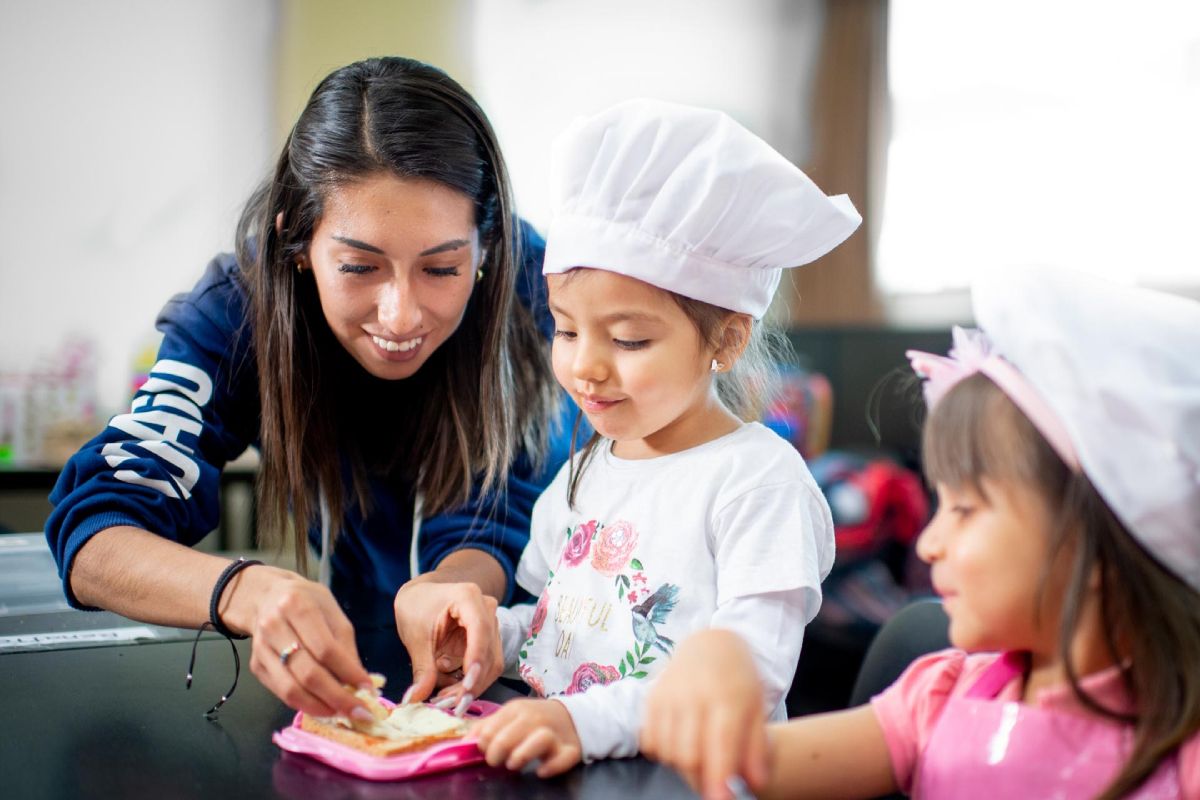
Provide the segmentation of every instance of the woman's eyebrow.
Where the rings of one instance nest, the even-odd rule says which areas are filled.
[[[384,250],[376,246],[352,238],[334,235],[330,237],[337,241],[352,247],[369,252],[382,255],[386,253]]]
[[[469,240],[463,239],[453,239],[419,253],[419,256],[426,256],[433,255],[444,252],[457,249],[470,244]]]
[[[463,239],[453,239],[420,252],[419,256],[424,257],[461,248],[470,244],[469,240]],[[387,255],[383,249],[371,244],[349,237],[334,235],[330,237],[339,242],[364,251],[382,255]]]

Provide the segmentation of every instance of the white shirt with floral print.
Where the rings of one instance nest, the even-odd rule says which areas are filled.
[[[574,511],[567,504],[568,467],[564,466],[534,507],[530,541],[517,568],[517,583],[538,598],[538,603],[498,609],[507,668],[515,669],[538,696],[557,698],[568,707],[580,737],[585,760],[635,755],[645,692],[674,649],[689,633],[711,626],[738,631],[756,657],[773,718],[785,718],[783,703],[798,661],[804,627],[820,608],[820,583],[831,569],[834,553],[833,525],[827,505],[801,456],[785,440],[755,422],[683,453],[630,461],[614,456],[605,440],[580,481]]]

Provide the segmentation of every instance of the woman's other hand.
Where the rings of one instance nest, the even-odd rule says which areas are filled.
[[[675,768],[696,791],[706,798],[727,798],[732,795],[726,784],[731,776],[741,775],[753,790],[764,786],[768,776],[766,727],[763,689],[750,652],[742,640],[731,631],[713,629],[696,633],[682,644],[648,695],[639,746],[645,755]]]
[[[398,633],[412,661],[413,685],[404,697],[404,701],[424,701],[437,687],[444,687],[441,696],[476,697],[503,672],[503,656],[496,613],[497,601],[474,583],[442,583],[418,578],[402,586],[396,595],[394,605]]]
[[[520,770],[535,759],[540,762],[536,772],[539,777],[546,778],[565,772],[581,761],[581,744],[573,721],[565,705],[554,700],[536,699],[521,699],[511,701],[498,711],[477,723],[478,746],[491,767],[503,765],[510,770]]]

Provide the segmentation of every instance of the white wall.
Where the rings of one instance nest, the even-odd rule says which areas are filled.
[[[154,316],[169,297],[190,287],[213,252],[230,249],[239,206],[266,171],[277,147],[275,38],[283,15],[304,7],[273,0],[3,0],[0,4],[0,312],[0,373],[12,373],[54,360],[69,335],[94,339],[101,410],[111,414],[127,402],[133,359],[154,337]],[[469,0],[464,7],[471,74],[458,76],[474,91],[499,129],[524,214],[545,227],[546,153],[551,139],[572,117],[629,97],[646,95],[722,108],[801,164],[806,154],[809,92],[821,18],[817,0],[610,0],[600,4],[578,0]]]
[[[68,334],[95,339],[101,408],[109,414],[127,402],[134,354],[152,338],[155,314],[172,294],[189,288],[213,253],[232,248],[233,230],[241,203],[266,172],[274,149],[273,109],[275,0],[108,0],[5,0],[0,6],[0,286],[0,372],[26,370],[55,356]]]
[[[521,212],[543,230],[548,220],[547,155],[552,138],[576,115],[594,113],[618,101],[634,97],[648,97],[719,108],[747,126],[796,163],[803,164],[807,154],[809,98],[822,18],[821,3],[814,0],[552,0],[475,0],[473,91],[495,125],[510,167]]]

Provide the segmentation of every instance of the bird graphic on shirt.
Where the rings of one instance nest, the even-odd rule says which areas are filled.
[[[632,625],[636,639],[643,645],[653,645],[669,656],[675,642],[669,638],[658,633],[654,625],[665,622],[667,615],[676,605],[679,591],[679,587],[673,584],[667,583],[661,586],[642,602],[632,608]]]

